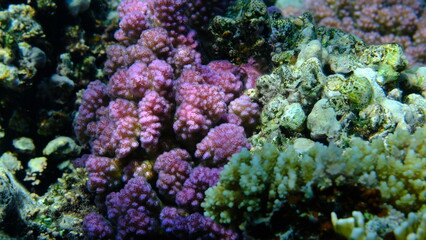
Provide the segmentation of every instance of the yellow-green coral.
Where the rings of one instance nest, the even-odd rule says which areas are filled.
[[[390,210],[395,216],[380,218],[375,217],[367,221],[364,213],[357,211],[353,211],[351,217],[345,218],[338,218],[335,212],[331,213],[332,224],[335,232],[347,239],[354,240],[377,240],[384,239],[383,227],[387,228],[384,233],[388,233],[392,231],[396,240],[419,240],[426,239],[426,211],[420,211],[416,213],[410,212],[406,218],[396,211],[394,210]]]
[[[421,91],[423,96],[426,96],[426,66],[417,66],[406,70],[401,74],[402,76],[402,80],[407,87],[411,88],[409,89],[419,90]]]
[[[379,189],[383,199],[397,209],[403,212],[417,211],[426,201],[426,127],[422,127],[411,135],[407,131],[399,129],[384,140],[380,138],[374,140],[370,143],[357,138],[352,139],[348,148],[342,149],[333,144],[327,146],[317,143],[307,150],[302,152],[296,151],[293,145],[287,146],[285,150],[280,152],[271,144],[267,144],[260,150],[253,152],[246,150],[234,155],[229,163],[224,167],[217,185],[207,190],[205,201],[202,205],[205,210],[205,214],[222,223],[230,223],[244,229],[246,225],[262,219],[267,219],[284,204],[292,193],[301,192],[308,198],[315,198],[313,188],[323,189],[334,186],[342,186],[346,184],[362,184],[369,188]]]

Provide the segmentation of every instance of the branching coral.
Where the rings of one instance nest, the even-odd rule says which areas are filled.
[[[184,239],[209,238],[235,239],[238,235],[201,214],[200,204],[204,199],[204,190],[216,184],[222,165],[229,160],[230,156],[248,146],[244,125],[255,126],[259,111],[258,106],[243,94],[246,82],[253,87],[258,74],[250,65],[239,67],[226,60],[214,61],[202,65],[201,55],[197,50],[198,41],[190,23],[206,21],[211,17],[201,6],[208,3],[162,0],[123,0],[119,6],[120,28],[114,36],[121,43],[107,48],[107,60],[104,70],[109,77],[108,84],[97,81],[92,82],[82,96],[82,101],[74,126],[79,140],[90,147],[91,153],[87,158],[86,167],[89,172],[88,186],[102,211],[106,204],[107,220],[91,213],[86,219],[84,229],[91,238],[101,238],[112,235],[108,231],[110,225],[117,239],[160,236],[172,236],[177,230]],[[184,215],[185,226],[181,229],[169,230],[168,222],[179,221],[180,217],[171,216],[165,212],[178,207],[179,214]],[[209,6],[226,6],[228,1],[212,1]],[[187,15],[190,10],[199,10],[190,20]],[[160,218],[164,226],[158,223]],[[122,190],[115,192],[124,185]],[[220,12],[220,8],[213,11]]]
[[[352,200],[357,208],[381,212],[383,201],[387,201],[403,212],[415,210],[426,200],[424,183],[413,179],[424,178],[422,161],[425,129],[417,131],[412,142],[403,130],[413,131],[424,122],[424,97],[415,93],[422,84],[397,89],[405,83],[400,74],[408,65],[400,45],[369,46],[356,36],[337,30],[314,26],[308,14],[297,18],[282,18],[275,9],[269,9],[260,1],[241,1],[229,13],[229,18],[216,17],[208,27],[215,30],[212,48],[218,58],[224,56],[244,65],[238,66],[227,60],[206,61],[212,56],[205,55],[208,45],[199,44],[194,23],[207,21],[213,15],[199,16],[207,12],[199,6],[222,6],[226,1],[205,2],[158,0],[124,0],[119,7],[120,27],[115,36],[120,43],[109,48],[105,71],[110,79],[106,85],[96,80],[85,92],[74,127],[80,141],[91,147],[92,153],[86,163],[89,174],[89,188],[95,193],[101,211],[105,212],[117,238],[170,237],[185,239],[234,239],[239,237],[239,231],[244,230],[244,236],[251,235],[251,226],[275,231],[278,224],[266,225],[290,216],[298,217],[297,206],[315,202],[317,196],[324,202],[328,202],[326,213],[343,206],[334,204],[333,199],[342,201],[349,191],[360,198]],[[330,143],[329,147],[316,143],[303,148],[298,145],[284,145],[281,152],[271,145],[260,146],[267,140],[283,144],[285,135],[308,137]],[[84,228],[90,236],[102,237],[110,233],[105,219],[92,214],[86,219]],[[396,130],[395,136],[391,135],[384,141],[378,138],[370,143],[350,137],[357,131],[363,138],[384,136]],[[272,67],[261,65],[272,61],[278,67],[270,74],[259,78],[262,69]],[[248,142],[245,135],[254,132],[263,106],[260,132]],[[237,152],[252,145],[259,150]],[[219,50],[220,41],[225,38],[228,45]],[[404,139],[404,145],[395,142],[397,138]],[[106,197],[106,210],[100,202]],[[189,18],[192,10],[200,10]],[[362,198],[362,204],[355,203]]]
[[[326,146],[316,143],[306,149],[296,150],[295,145],[289,145],[281,152],[271,144],[267,144],[260,150],[252,153],[246,150],[234,155],[221,173],[220,179],[217,185],[207,190],[205,202],[202,203],[207,215],[221,223],[228,223],[246,230],[248,226],[266,222],[273,221],[275,213],[292,202],[291,198],[301,191],[305,198],[315,198],[316,189],[325,189],[335,186],[341,186],[351,184],[360,184],[372,189],[379,189],[383,200],[403,212],[418,211],[426,201],[425,160],[426,154],[426,127],[422,127],[411,135],[406,131],[400,129],[394,134],[389,135],[386,140],[376,139],[370,143],[357,138],[352,140],[348,148],[342,149],[333,144]]]

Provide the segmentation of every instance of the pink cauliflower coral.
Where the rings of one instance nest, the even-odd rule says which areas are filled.
[[[110,158],[97,156],[92,154],[88,156],[86,162],[86,168],[88,173],[89,179],[87,182],[87,186],[89,191],[99,193],[97,194],[105,193],[109,190],[112,190],[119,185],[120,181],[120,168],[117,164],[116,160]]]
[[[148,90],[152,90],[158,92],[161,96],[170,98],[173,76],[173,70],[169,64],[162,60],[154,60],[148,65],[141,62],[137,62],[133,64],[127,69],[123,69],[116,72],[110,79],[108,86],[108,92],[110,96],[119,97],[131,100],[137,100],[142,98]]]
[[[249,147],[242,127],[231,123],[222,123],[227,119],[231,122],[250,122],[255,106],[238,99],[231,106],[230,102],[239,97],[247,84],[243,81],[252,72],[226,61],[215,61],[203,66],[198,50],[195,31],[191,29],[189,23],[205,22],[217,12],[221,12],[230,1],[191,2],[179,0],[125,0],[120,3],[118,14],[121,19],[115,38],[121,43],[108,47],[105,70],[110,82],[106,85],[98,81],[91,83],[83,95],[83,102],[74,126],[80,141],[91,145],[91,154],[82,158],[89,173],[88,188],[95,193],[95,201],[106,213],[107,219],[95,214],[89,214],[84,222],[85,233],[94,238],[132,239],[162,237],[189,239],[236,239],[238,235],[195,211],[201,211],[200,204],[204,199],[204,191],[217,182],[221,168],[228,158],[243,147]],[[193,162],[191,157],[194,153],[204,161]],[[166,207],[166,205],[179,206],[186,210]],[[212,11],[204,9],[203,5],[213,7]],[[121,184],[125,187],[114,193]],[[156,183],[155,190],[150,185]],[[161,195],[161,202],[156,193]],[[160,214],[161,208],[166,209]]]
[[[178,206],[183,207],[189,210],[194,211],[198,211],[202,210],[201,203],[205,197],[204,192],[210,187],[214,186],[218,182],[220,173],[223,168],[211,168],[200,166],[193,169],[189,176],[184,183],[183,186],[176,196],[176,202]]]
[[[154,169],[159,175],[157,180],[156,185],[160,193],[169,198],[174,199],[177,193],[182,189],[184,182],[189,176],[192,168],[189,162],[191,158],[189,154],[186,150],[180,149],[175,149],[164,153],[157,157],[154,165]]]
[[[194,84],[184,83],[177,88],[176,99],[180,105],[177,110],[175,116],[176,120],[174,123],[173,128],[180,139],[187,141],[197,142],[200,139],[207,134],[208,129],[214,125],[226,111],[226,104],[224,98],[224,94],[220,87],[207,84]]]
[[[224,123],[212,129],[208,134],[201,142],[196,145],[197,149],[195,153],[196,157],[204,161],[207,161],[214,166],[218,166],[224,164],[228,160],[229,160],[232,154],[240,152],[242,148],[250,148],[250,145],[247,141],[246,136],[244,132],[244,128],[240,126],[234,124],[228,123]]]
[[[149,91],[139,103],[138,111],[139,123],[141,127],[140,138],[141,146],[148,152],[156,151],[159,146],[159,140],[161,135],[161,131],[165,128],[170,120],[171,116],[172,105],[163,97],[154,91]]]
[[[240,120],[241,118],[241,125],[247,130],[251,130],[256,126],[260,116],[260,106],[256,103],[251,100],[249,96],[245,95],[241,95],[239,98],[235,99],[229,104],[228,109],[228,113],[236,115]]]

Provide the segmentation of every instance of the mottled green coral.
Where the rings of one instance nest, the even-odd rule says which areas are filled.
[[[233,156],[220,175],[220,180],[217,185],[207,190],[205,201],[202,205],[205,210],[205,215],[209,216],[221,223],[229,223],[242,229],[259,221],[269,221],[274,212],[285,206],[293,195],[302,192],[306,198],[315,198],[315,189],[324,189],[335,186],[341,186],[349,184],[361,184],[371,189],[378,189],[383,199],[397,209],[404,212],[416,211],[426,203],[426,127],[422,127],[412,135],[406,130],[397,130],[395,134],[391,134],[384,140],[380,138],[374,139],[371,143],[358,138],[352,138],[348,148],[342,149],[333,144],[327,146],[317,143],[306,150],[296,151],[294,145],[288,145],[284,151],[278,151],[276,147],[271,144],[266,144],[262,149],[252,152],[245,150]]]
[[[358,62],[374,69],[378,71],[380,77],[381,78],[377,80],[379,84],[384,85],[397,80],[399,76],[401,71],[406,69],[408,66],[408,61],[401,46],[397,44],[385,44],[383,45],[372,45],[365,48],[361,53],[354,56],[354,62]]]
[[[365,108],[371,101],[374,95],[372,87],[370,81],[364,77],[359,77],[353,75],[346,79],[343,75],[337,75],[333,76],[330,76],[327,82],[326,89],[330,91],[335,91],[340,93],[339,97],[331,98],[335,101],[340,101],[341,104],[336,106],[336,109],[340,109],[345,107],[345,103],[349,107],[355,110],[359,110]]]

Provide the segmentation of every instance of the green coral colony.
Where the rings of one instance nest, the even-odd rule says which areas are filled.
[[[332,143],[328,146],[318,143],[305,144],[300,141],[283,146],[281,152],[272,144],[266,144],[260,149],[251,152],[246,150],[234,155],[221,174],[219,183],[206,191],[206,198],[203,206],[207,215],[222,223],[230,223],[246,230],[251,226],[260,224],[259,219],[268,223],[276,220],[282,206],[291,202],[291,196],[300,193],[307,198],[314,198],[318,191],[333,187],[361,184],[371,189],[379,189],[383,202],[387,203],[389,208],[395,209],[401,212],[414,214],[420,216],[419,223],[412,223],[412,227],[422,224],[426,199],[426,129],[424,126],[411,135],[405,130],[397,130],[394,134],[390,134],[385,140],[377,138],[370,142],[354,137],[346,148],[341,148]],[[343,231],[341,225],[346,223],[340,219],[334,219],[333,224],[337,232],[349,237],[353,231],[358,231],[358,236],[376,236],[374,232],[367,232],[379,229],[366,229],[364,225],[357,227],[361,230],[354,230],[355,225],[350,228],[346,226]]]

